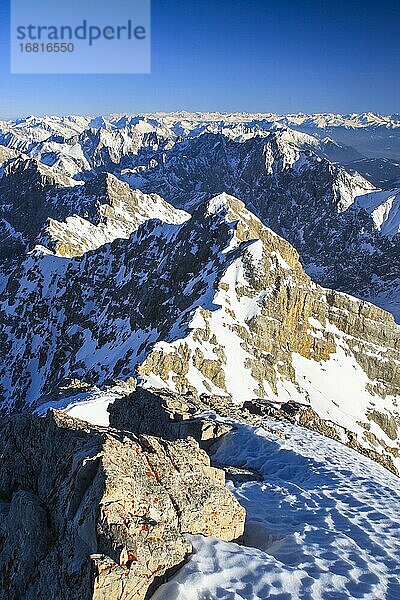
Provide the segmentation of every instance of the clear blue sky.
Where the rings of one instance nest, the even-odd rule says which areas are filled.
[[[152,0],[152,73],[148,75],[10,75],[8,41],[9,15],[8,0],[1,0],[0,118],[12,118],[29,114],[97,114],[113,112],[142,112],[160,110],[189,110],[305,112],[353,112],[374,111],[384,113],[400,112],[400,8],[398,0],[295,0]]]

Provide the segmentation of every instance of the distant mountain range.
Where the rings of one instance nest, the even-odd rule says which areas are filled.
[[[400,156],[400,119],[398,115],[235,115],[178,113],[134,116],[84,117],[34,117],[0,124],[0,387],[3,410],[20,410],[28,405],[34,408],[81,387],[129,386],[132,378],[140,378],[144,385],[231,396],[237,404],[254,397],[278,403],[293,400],[310,406],[320,418],[398,471],[400,330],[392,315],[400,321],[400,188],[386,184],[379,187],[354,168],[357,164],[394,165]]]
[[[400,318],[400,300],[398,233],[400,229],[399,194],[400,163],[388,156],[400,156],[400,115],[382,116],[370,113],[347,115],[201,114],[177,113],[134,116],[116,115],[105,117],[31,117],[13,122],[0,122],[0,157],[3,176],[0,182],[0,238],[6,239],[12,251],[40,241],[62,253],[78,253],[121,236],[126,237],[138,223],[131,209],[115,208],[112,187],[122,187],[121,180],[149,195],[156,193],[173,205],[190,212],[201,202],[223,192],[237,196],[272,229],[292,243],[299,252],[305,270],[319,283],[374,302]],[[364,136],[368,138],[370,150],[376,153],[374,158],[367,158],[361,154]],[[16,185],[21,190],[22,204],[14,194]],[[113,175],[120,181],[105,177],[105,173]],[[2,244],[1,256],[9,252]],[[343,144],[344,136],[352,145]]]

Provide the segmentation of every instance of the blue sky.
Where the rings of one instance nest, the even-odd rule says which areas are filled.
[[[0,118],[12,118],[29,114],[97,114],[113,112],[143,112],[159,110],[189,110],[305,112],[353,112],[374,111],[384,113],[400,112],[400,78],[399,1],[321,0],[152,0],[152,71],[149,75],[11,75],[9,67],[9,12],[7,0],[1,0],[0,79]]]

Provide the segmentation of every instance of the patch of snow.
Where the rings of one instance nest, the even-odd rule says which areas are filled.
[[[245,539],[246,546],[201,536],[187,536],[195,549],[189,560],[170,581],[160,587],[153,596],[154,600],[265,600],[269,598],[284,600],[336,600],[360,598],[367,600],[397,600],[400,596],[400,518],[398,508],[400,501],[400,480],[382,467],[348,448],[308,430],[270,421],[265,428],[254,428],[237,424],[237,430],[224,438],[214,458],[215,464],[223,464],[257,470],[263,481],[250,481],[237,486],[227,483],[247,512]]]
[[[357,205],[367,211],[371,216],[374,222],[376,229],[380,231],[383,236],[392,237],[400,233],[400,190],[392,191],[379,191],[357,197]]]
[[[49,401],[37,408],[35,412],[41,416],[44,416],[49,408],[61,410],[73,417],[87,421],[93,425],[106,427],[109,426],[109,414],[107,411],[108,406],[116,399],[122,397],[124,390],[115,387],[113,390],[108,392],[98,391],[92,391],[84,392],[57,400]]]
[[[291,270],[291,268],[283,258],[279,251],[273,251],[272,253],[271,251],[271,256],[275,258],[280,266],[284,269],[287,270]]]

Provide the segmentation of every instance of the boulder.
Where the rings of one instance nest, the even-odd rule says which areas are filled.
[[[0,600],[58,600],[63,597],[72,600],[142,600],[173,570],[179,567],[192,550],[185,533],[211,535],[227,540],[239,538],[243,534],[245,511],[225,487],[223,472],[210,466],[209,458],[192,438],[170,441],[148,436],[129,435],[115,429],[96,427],[57,411],[50,410],[44,419],[25,414],[15,416],[4,425],[0,443]]]

